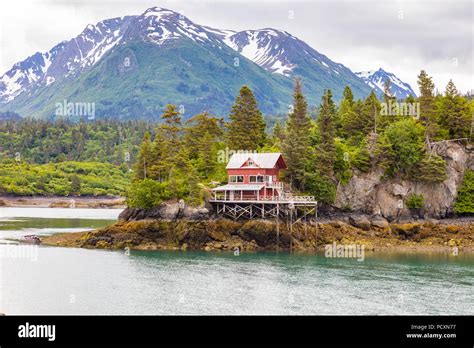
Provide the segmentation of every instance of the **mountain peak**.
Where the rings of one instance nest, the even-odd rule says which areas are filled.
[[[154,7],[149,8],[142,14],[147,16],[156,15],[166,15],[178,14],[177,12],[164,8],[156,6]]]
[[[417,96],[409,84],[404,82],[400,79],[394,74],[386,71],[381,67],[377,70],[372,70],[366,71],[356,72],[356,75],[360,78],[378,94],[381,95],[384,93],[384,84],[388,79],[391,83],[390,91],[392,95],[398,99],[404,99],[410,95]]]

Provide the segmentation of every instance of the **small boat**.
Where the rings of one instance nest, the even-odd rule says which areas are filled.
[[[25,235],[23,238],[22,242],[34,244],[40,244],[41,242],[40,238],[38,236],[34,235]]]

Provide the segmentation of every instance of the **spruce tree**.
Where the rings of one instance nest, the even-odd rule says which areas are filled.
[[[427,141],[431,141],[429,140],[437,134],[438,128],[436,122],[436,109],[434,91],[434,84],[431,77],[422,69],[418,77],[418,83],[420,94],[418,100],[420,104],[420,119],[422,123],[425,127],[425,137]]]
[[[361,124],[360,125],[364,136],[372,132],[378,134],[378,123],[380,112],[380,103],[373,89],[366,99],[365,99],[362,111],[362,116],[360,120]]]
[[[248,86],[243,86],[240,91],[233,106],[229,117],[230,121],[227,127],[228,127],[227,141],[229,148],[235,151],[240,150],[250,150],[254,151],[265,145],[266,138],[265,131],[265,122],[262,114],[258,108],[257,102],[251,90]]]
[[[459,188],[457,194],[456,201],[453,208],[454,212],[458,214],[474,214],[474,171],[469,169],[464,172],[463,182]]]
[[[332,99],[332,94],[331,90],[326,90],[322,98],[322,101],[319,108],[319,113],[317,121],[320,137],[320,142],[317,148],[316,163],[317,172],[321,175],[329,179],[334,178],[334,164],[336,156],[336,148],[334,139],[335,135],[334,122],[336,111],[335,105]]]
[[[354,102],[353,94],[351,89],[349,86],[345,86],[344,90],[343,91],[343,100],[345,100],[350,104],[348,105],[353,106]]]
[[[153,179],[162,182],[168,179],[170,164],[166,161],[171,155],[165,139],[163,130],[160,128],[158,128],[154,139],[152,144],[151,153],[151,164],[149,170],[148,176]]]
[[[355,135],[356,131],[356,127],[354,127],[355,121],[357,117],[356,112],[355,103],[353,99],[353,95],[350,87],[346,86],[343,93],[343,97],[340,103],[338,111],[340,123],[340,128],[338,133],[336,130],[336,134],[340,136],[349,138]]]
[[[146,130],[143,140],[141,144],[140,149],[137,160],[134,166],[134,180],[141,180],[146,179],[148,174],[149,170],[148,170],[151,165],[151,152],[152,146],[150,133]]]
[[[450,139],[463,138],[469,137],[472,118],[469,105],[467,100],[459,94],[454,83],[450,80],[446,88],[445,94],[441,99],[439,105],[439,118],[441,126],[445,128],[448,131]]]
[[[201,178],[209,179],[216,174],[218,163],[217,149],[218,141],[223,137],[223,131],[221,125],[221,120],[211,116],[206,113],[202,113],[191,118],[187,123],[185,130],[185,145],[187,149],[192,149],[190,156],[189,154],[191,162],[195,165],[198,174]]]
[[[307,164],[311,153],[310,140],[310,130],[311,124],[307,109],[307,103],[303,94],[301,80],[296,79],[293,96],[293,105],[291,113],[289,114],[286,126],[285,138],[282,143],[282,148],[288,168],[285,175],[293,189],[304,190],[305,179]]]
[[[418,163],[418,167],[414,176],[419,180],[422,181],[435,184],[443,181],[447,178],[447,174],[446,161],[438,155],[434,154],[430,156],[425,154],[424,158]]]
[[[310,193],[315,195],[319,202],[330,204],[334,201],[336,191],[334,170],[335,168],[337,151],[335,141],[334,118],[336,114],[336,108],[332,98],[332,94],[330,90],[326,90],[322,98],[317,119],[317,130],[318,136],[316,140],[316,152],[314,160],[312,162],[312,167],[307,176],[307,186]],[[346,166],[344,166],[343,171],[347,172]],[[347,177],[344,174],[340,176]]]
[[[156,134],[151,153],[152,163],[150,167],[152,175],[151,177],[161,182],[168,180],[172,168],[176,166],[179,159],[178,155],[181,151],[183,146],[181,117],[175,105],[167,104],[161,118],[164,122],[157,127]]]
[[[273,128],[272,137],[273,146],[278,149],[281,150],[281,144],[284,138],[284,130],[279,120],[277,120]]]
[[[181,144],[181,138],[180,140],[182,126],[180,113],[177,109],[176,105],[167,104],[164,112],[161,117],[164,122],[160,125],[160,129],[163,131],[163,135],[168,147],[170,151],[179,151],[179,147]]]

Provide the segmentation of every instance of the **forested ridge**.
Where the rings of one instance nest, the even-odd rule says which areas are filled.
[[[338,185],[345,185],[356,170],[365,173],[380,167],[384,170],[386,178],[397,177],[436,185],[447,178],[446,161],[432,152],[431,147],[435,142],[456,140],[468,143],[472,142],[474,105],[471,96],[463,96],[457,90],[453,82],[449,82],[443,94],[437,94],[431,78],[425,71],[421,71],[418,77],[420,96],[416,98],[411,96],[404,100],[397,100],[390,95],[390,83],[385,84],[385,96],[380,100],[373,92],[365,99],[355,100],[349,87],[345,88],[343,98],[338,106],[334,101],[331,90],[326,90],[315,112],[310,112],[304,93],[303,83],[297,79],[295,83],[293,101],[287,119],[278,121],[269,129],[260,111],[251,90],[246,86],[242,87],[229,115],[229,121],[224,124],[217,118],[206,114],[198,115],[188,122],[183,122],[175,106],[169,104],[162,116],[163,122],[157,127],[155,137],[146,133],[135,165],[132,187],[128,194],[129,204],[134,207],[151,207],[166,199],[183,199],[192,204],[201,202],[208,192],[206,188],[225,181],[224,165],[215,154],[224,149],[235,151],[283,152],[288,166],[283,178],[295,192],[314,195],[323,204],[333,203]],[[406,205],[418,208],[423,204],[423,197],[413,197],[407,199]],[[462,195],[459,199],[473,200],[472,191],[461,190]],[[474,212],[474,206],[460,208],[459,204],[455,210],[460,213]],[[467,181],[472,176],[466,175]]]
[[[243,85],[227,118],[203,113],[184,121],[177,106],[168,104],[162,114],[160,123],[153,124],[142,121],[121,122],[110,120],[73,123],[61,119],[53,122],[40,120],[8,121],[0,123],[1,193],[24,194],[126,194],[129,206],[148,208],[170,199],[183,199],[191,204],[201,204],[209,193],[209,188],[227,181],[225,167],[232,151],[283,152],[288,166],[283,179],[295,192],[314,195],[321,203],[330,204],[334,201],[337,187],[348,182],[355,171],[366,172],[382,167],[387,178],[398,177],[436,185],[446,179],[446,162],[431,151],[431,143],[454,140],[472,143],[474,103],[470,95],[461,95],[451,80],[442,94],[436,93],[434,83],[425,71],[418,75],[419,97],[410,96],[404,100],[397,100],[390,95],[390,84],[386,84],[384,98],[378,98],[373,92],[364,99],[355,99],[350,88],[346,87],[339,105],[334,102],[331,90],[326,90],[318,107],[312,109],[307,105],[303,81],[296,80],[292,104],[286,117],[264,117],[250,88]],[[455,210],[459,213],[473,213],[472,175],[468,170]],[[423,204],[423,197],[410,197],[408,205],[418,207]],[[81,172],[81,162],[93,162],[86,165],[90,170]],[[14,175],[16,170],[29,172],[21,178]],[[59,173],[63,176],[52,181],[52,172]],[[101,170],[91,170],[95,166],[100,167],[99,162],[103,163]],[[96,175],[97,181],[87,179],[89,175]],[[111,186],[98,184],[101,178]],[[105,176],[118,179],[108,181]]]

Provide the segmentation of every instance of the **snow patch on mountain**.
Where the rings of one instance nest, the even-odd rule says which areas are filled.
[[[404,99],[410,95],[416,96],[416,94],[408,83],[406,83],[401,80],[395,75],[393,73],[387,72],[381,68],[377,70],[372,70],[368,71],[356,72],[356,75],[361,78],[364,82],[374,90],[376,94],[380,95],[384,93],[384,89],[385,81],[389,80],[391,83],[390,91],[392,96],[398,99]]]
[[[296,64],[292,64],[285,55],[285,48],[280,41],[285,38],[291,36],[289,33],[268,28],[259,30],[249,30],[240,32],[225,36],[223,39],[226,44],[250,60],[267,70],[274,73],[290,76],[291,73]]]
[[[319,84],[321,80],[336,83],[348,83],[360,89],[367,90],[364,82],[373,88],[383,89],[384,76],[379,76],[374,72],[360,73],[361,80],[349,69],[341,64],[334,62],[288,32],[269,28],[236,32],[232,30],[219,29],[198,25],[179,13],[159,7],[151,7],[139,16],[128,16],[104,20],[94,25],[90,24],[75,38],[60,43],[47,52],[35,54],[16,64],[0,78],[0,103],[8,103],[25,91],[32,92],[71,76],[79,76],[82,72],[98,63],[110,52],[120,45],[139,40],[152,43],[163,48],[177,39],[191,40],[210,49],[216,48],[221,49],[229,47],[269,72],[285,76],[302,75]],[[395,77],[391,77],[393,88],[406,89],[406,84]]]
[[[0,78],[0,103],[7,103],[23,92],[38,87],[51,84],[73,73],[95,64],[112,48],[120,42],[122,29],[129,21],[131,17],[124,17],[120,18],[108,19],[94,25],[90,24],[76,37],[68,41],[64,41],[53,47],[50,51],[43,53],[38,52],[23,61],[16,64]]]

